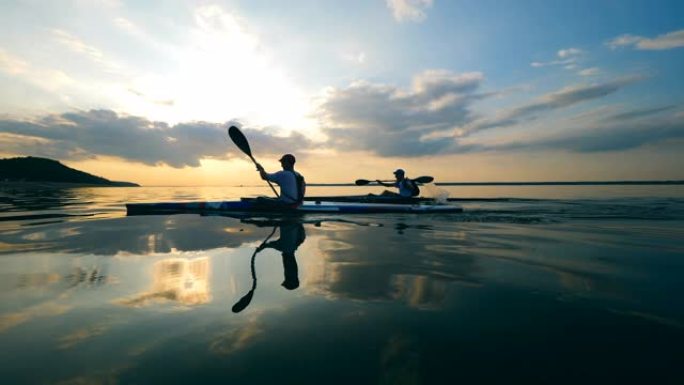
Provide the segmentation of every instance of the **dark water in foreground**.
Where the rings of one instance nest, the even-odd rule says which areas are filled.
[[[269,191],[231,188],[109,188],[50,191],[0,190],[0,384],[210,384],[367,384],[435,384],[476,383],[567,384],[684,383],[684,187],[678,186],[449,187],[452,196],[488,199],[463,201],[464,214],[434,215],[316,215],[288,220],[189,215],[126,217],[123,202],[176,200],[223,199]],[[359,194],[370,190],[319,187],[309,192],[313,195]]]

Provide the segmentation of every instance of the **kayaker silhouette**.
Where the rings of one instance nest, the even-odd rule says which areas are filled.
[[[267,238],[255,250],[251,258],[252,289],[232,306],[233,313],[238,313],[245,309],[250,303],[257,285],[257,281],[255,263],[255,258],[258,253],[267,248],[272,248],[281,252],[284,275],[284,279],[281,285],[289,290],[293,290],[299,287],[298,268],[295,253],[297,249],[304,241],[306,237],[304,228],[302,223],[295,221],[286,221],[274,226],[273,230]],[[274,234],[277,228],[280,230],[280,238],[274,241],[269,242],[269,240]]]
[[[294,170],[295,158],[293,154],[285,154],[279,160],[281,164],[282,170],[274,173],[267,173],[261,164],[256,163],[256,167],[259,172],[262,179],[267,181],[274,182],[280,186],[280,194],[278,199],[262,197],[257,198],[257,204],[269,207],[295,208],[302,204],[305,195],[306,185],[304,178],[300,173]]]
[[[407,178],[403,169],[398,169],[394,171],[394,175],[397,180],[393,183],[387,183],[380,180],[376,180],[377,183],[386,187],[395,187],[399,189],[399,193],[394,192],[386,190],[381,194],[384,196],[399,196],[408,198],[409,197],[415,197],[420,194],[420,190],[417,184],[414,180]]]

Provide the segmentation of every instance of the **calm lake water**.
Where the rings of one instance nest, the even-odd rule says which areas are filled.
[[[452,197],[474,198],[455,203],[464,206],[463,214],[419,215],[315,215],[286,219],[188,215],[126,217],[125,202],[219,200],[269,193],[268,188],[90,188],[55,190],[0,189],[0,384],[451,384],[508,383],[533,384],[684,384],[684,186],[468,186],[447,188]],[[377,189],[352,187],[311,187],[309,195],[363,194]]]

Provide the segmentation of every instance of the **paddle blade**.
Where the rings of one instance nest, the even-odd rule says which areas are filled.
[[[422,176],[415,178],[414,181],[420,183],[431,183],[434,179],[434,177],[430,176]]]
[[[232,308],[232,312],[237,313],[238,313],[245,309],[250,303],[252,299],[254,291],[250,290],[249,292],[236,303],[234,304]]]
[[[243,133],[235,126],[229,126],[228,133],[231,139],[240,150],[244,153],[250,157],[252,157],[251,149],[247,140]]]
[[[363,179],[359,179],[355,181],[355,184],[358,186],[362,186],[367,185],[371,183],[371,181]]]

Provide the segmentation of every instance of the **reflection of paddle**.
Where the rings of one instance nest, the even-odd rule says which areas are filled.
[[[249,144],[246,138],[242,132],[235,126],[229,126],[228,133],[231,139],[240,150],[247,155],[248,155],[255,165],[258,165],[257,161],[253,158]],[[280,197],[276,191],[270,181],[266,180],[276,196],[276,197]]]
[[[428,183],[432,182],[435,179],[431,176],[422,176],[412,179],[414,181],[421,184]],[[372,181],[364,179],[359,179],[355,181],[355,185],[362,186],[367,185],[371,183],[373,183],[376,181]],[[388,182],[395,182],[393,181],[385,181]]]
[[[251,258],[251,271],[253,283],[252,282],[252,287],[249,292],[245,295],[237,302],[232,306],[232,310],[234,313],[238,313],[245,309],[250,303],[257,285],[257,281],[255,269],[255,258],[257,254],[260,250],[274,234],[277,228],[278,227],[274,227],[271,233],[261,244],[254,252]]]

